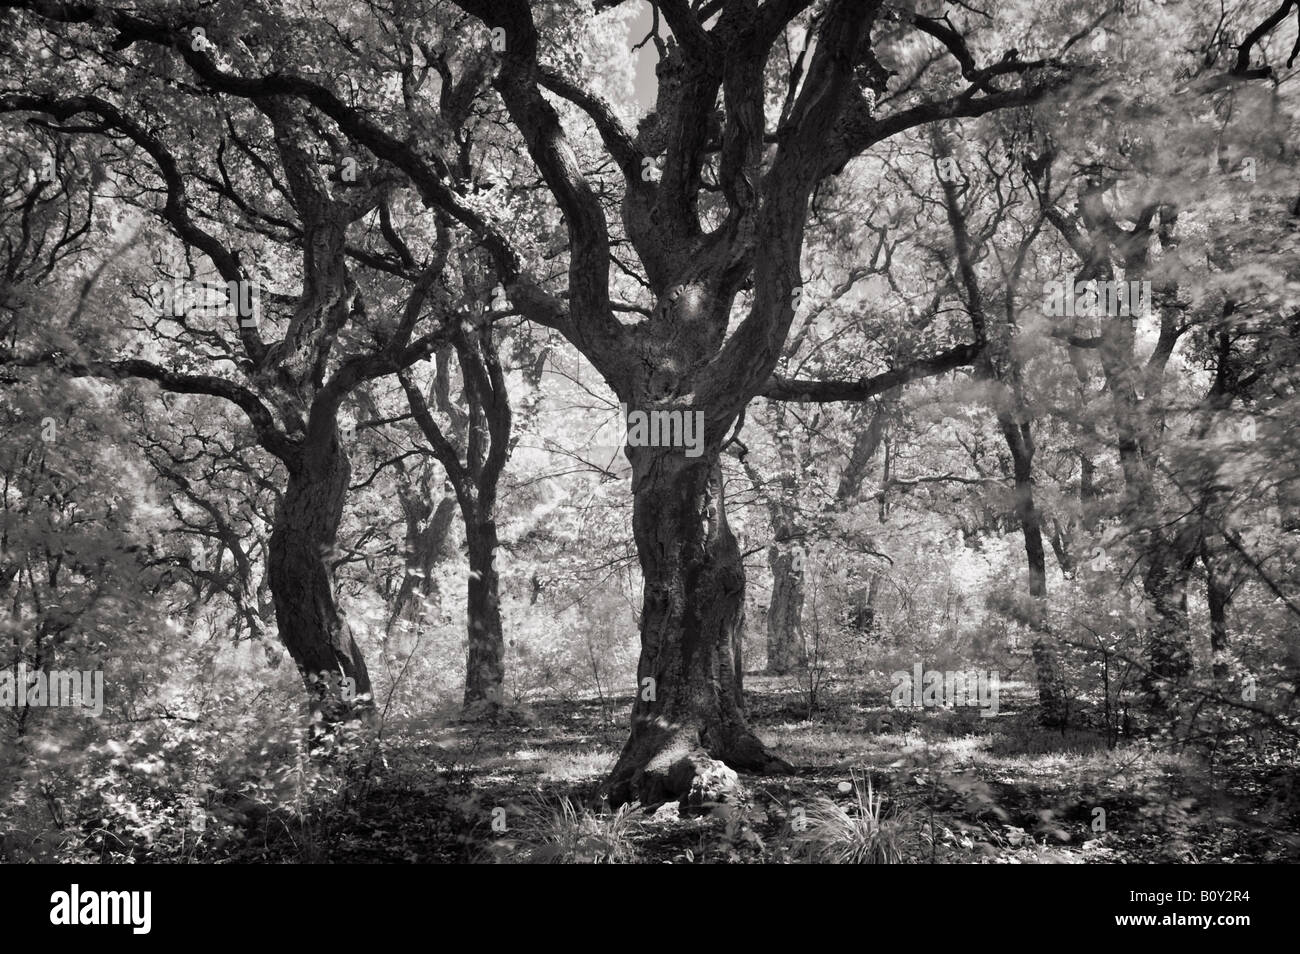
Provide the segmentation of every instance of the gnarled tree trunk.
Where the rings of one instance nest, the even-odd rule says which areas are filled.
[[[746,724],[733,652],[742,616],[745,577],[739,547],[727,523],[721,471],[716,452],[689,460],[678,450],[659,448],[632,448],[634,488],[634,533],[645,577],[637,695],[633,707],[631,734],[609,779],[606,793],[614,806],[636,798],[647,806],[677,799],[693,806],[727,797],[737,786],[736,770],[764,771],[787,767],[770,754]]]
[[[351,469],[334,427],[326,436],[303,444],[300,457],[290,469],[287,486],[277,509],[268,549],[268,578],[274,602],[279,635],[302,674],[314,707],[314,721],[328,725],[344,721],[352,711],[365,709],[371,686],[365,662],[335,597],[334,572],[330,562],[342,517],[344,500]]]

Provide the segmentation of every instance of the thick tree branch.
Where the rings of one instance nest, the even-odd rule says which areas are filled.
[[[12,367],[49,367],[71,377],[93,377],[114,380],[137,378],[154,382],[162,389],[173,393],[206,395],[221,398],[234,404],[244,411],[254,429],[260,445],[288,465],[297,459],[297,445],[279,430],[270,411],[252,391],[238,384],[216,376],[179,373],[142,359],[77,361],[59,353],[45,353],[37,355],[0,357],[0,365]]]
[[[982,350],[974,344],[963,344],[932,357],[921,359],[883,373],[853,381],[823,381],[808,379],[792,379],[773,376],[757,394],[768,399],[804,403],[861,402],[917,379],[933,376],[975,364]]]

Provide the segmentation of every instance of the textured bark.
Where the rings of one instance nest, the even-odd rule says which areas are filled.
[[[693,806],[733,796],[739,783],[733,770],[757,772],[789,768],[767,751],[745,722],[734,647],[740,637],[745,577],[739,548],[726,520],[721,472],[716,455],[690,460],[672,449],[640,448],[632,451],[634,482],[634,532],[644,574],[644,599],[637,695],[633,706],[631,734],[606,785],[606,794],[614,806],[635,799],[648,806],[674,800]]]
[[[433,507],[425,495],[399,491],[407,525],[405,536],[405,570],[402,581],[392,600],[386,633],[391,634],[398,621],[404,618],[417,625],[424,617],[424,603],[438,598],[438,587],[433,575],[435,569],[446,555],[451,526],[457,509],[454,496],[445,496]]]
[[[318,723],[332,724],[345,720],[352,712],[368,708],[365,700],[345,700],[341,679],[350,679],[357,698],[372,692],[366,665],[335,598],[332,558],[350,474],[349,461],[339,441],[335,429],[314,443],[304,444],[297,465],[290,469],[288,482],[276,514],[268,549],[268,579],[272,593],[280,637],[304,677]]]
[[[742,599],[739,621],[737,627],[736,634],[732,641],[733,651],[733,664],[736,692],[735,694],[742,714],[745,708],[744,691],[744,635],[746,631],[746,616],[743,598]]]
[[[499,604],[499,584],[495,561],[498,542],[496,525],[491,518],[478,519],[466,514],[466,528],[470,570],[467,588],[467,632],[468,642],[464,707],[468,715],[494,715],[502,704],[504,680],[504,643]]]
[[[774,539],[767,552],[772,584],[766,616],[766,673],[784,675],[806,665],[806,645],[801,623],[804,598],[803,553],[804,528],[799,525],[790,503],[798,494],[794,474],[803,469],[793,445],[778,423],[776,445],[780,464],[774,491],[767,486],[751,462],[742,459],[743,466],[756,491],[766,497]],[[784,407],[776,410],[776,422],[783,422],[785,414]]]
[[[784,674],[801,669],[807,662],[805,637],[802,626],[802,615],[804,600],[804,572],[802,566],[796,568],[797,561],[794,552],[775,543],[769,550],[769,564],[772,575],[772,590],[767,617],[767,673]]]

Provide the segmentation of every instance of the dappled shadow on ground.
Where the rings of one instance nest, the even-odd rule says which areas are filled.
[[[1109,747],[1104,737],[1083,729],[1047,730],[1037,727],[1026,694],[1007,693],[996,717],[982,718],[978,709],[895,710],[883,698],[850,692],[831,699],[810,718],[792,682],[751,676],[747,710],[764,741],[797,767],[791,775],[747,777],[744,800],[685,815],[675,805],[602,814],[594,796],[624,741],[631,700],[542,703],[486,723],[434,717],[387,726],[381,754],[347,770],[348,781],[333,798],[296,813],[281,805],[192,860],[348,862],[627,861],[691,863],[795,862],[820,849],[809,835],[830,816],[842,826],[872,814],[871,838],[887,840],[893,860],[906,862],[1045,863],[1300,860],[1300,802],[1294,766],[1208,765],[1189,752],[1172,752],[1134,739]]]

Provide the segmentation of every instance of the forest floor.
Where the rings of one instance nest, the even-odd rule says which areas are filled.
[[[237,836],[199,851],[191,860],[238,862],[488,862],[616,860],[655,863],[785,863],[809,858],[808,820],[837,805],[848,818],[860,817],[872,794],[883,798],[882,825],[898,861],[914,863],[1015,863],[1258,862],[1300,860],[1300,787],[1293,756],[1209,765],[1204,755],[1124,739],[1109,748],[1103,734],[1086,730],[1049,731],[1035,725],[1027,693],[1006,692],[996,718],[981,718],[978,709],[890,710],[886,698],[836,698],[809,717],[806,698],[789,679],[747,677],[747,707],[752,724],[775,751],[797,768],[790,775],[742,776],[747,794],[741,801],[698,813],[682,813],[672,804],[655,811],[593,812],[588,808],[624,741],[632,699],[535,703],[496,723],[426,720],[386,725],[382,756],[317,808],[291,813],[279,808],[248,823]]]

